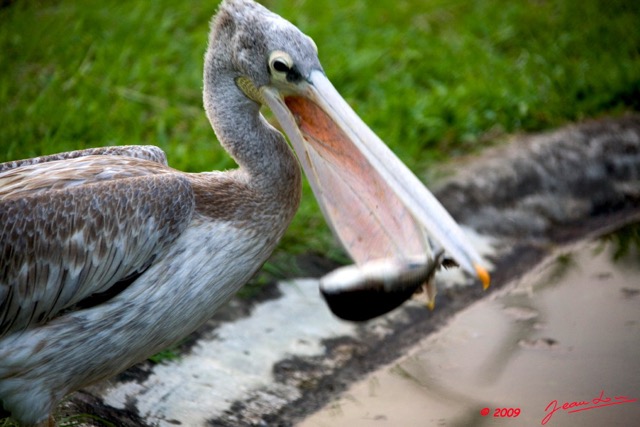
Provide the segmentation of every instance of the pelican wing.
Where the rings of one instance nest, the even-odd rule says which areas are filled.
[[[72,160],[54,161],[15,168],[0,175],[0,336],[48,321],[64,310],[68,310],[97,294],[105,293],[119,282],[130,280],[141,273],[184,230],[191,218],[194,208],[193,194],[188,179],[163,166],[164,174],[156,162],[125,157],[89,156]],[[22,188],[17,184],[22,179]]]
[[[91,148],[66,152],[19,160],[0,163],[0,173],[12,169],[24,166],[39,164],[55,161],[91,156],[123,156],[152,161],[167,166],[167,161],[165,153],[158,147],[149,145],[145,146],[133,145],[128,146],[114,146]]]

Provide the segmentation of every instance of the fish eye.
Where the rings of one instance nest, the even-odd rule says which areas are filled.
[[[275,51],[271,53],[269,60],[269,65],[272,71],[285,74],[289,72],[293,67],[293,61],[290,55],[285,52],[279,51]]]

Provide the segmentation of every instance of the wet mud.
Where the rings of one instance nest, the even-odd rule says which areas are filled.
[[[640,419],[640,319],[640,254],[636,249],[615,260],[612,242],[599,240],[560,250],[522,278],[453,316],[444,327],[409,348],[401,358],[376,370],[348,388],[339,398],[297,425],[301,427],[416,426],[487,426],[502,423],[512,426],[548,425],[553,426],[594,426],[610,425],[631,426]]]

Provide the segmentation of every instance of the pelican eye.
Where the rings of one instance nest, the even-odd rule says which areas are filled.
[[[280,51],[275,51],[270,55],[269,64],[272,71],[283,74],[287,74],[292,70],[293,66],[293,61],[290,55],[284,52]]]
[[[287,64],[283,61],[279,59],[276,59],[273,63],[273,68],[277,71],[285,73],[289,71],[290,69]]]

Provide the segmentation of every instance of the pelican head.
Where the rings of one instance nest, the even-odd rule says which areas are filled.
[[[232,67],[239,75],[248,78],[258,89],[267,86],[276,87],[282,90],[294,89],[310,76],[312,70],[322,70],[318,57],[317,47],[312,39],[304,34],[294,25],[251,0],[224,0],[213,20],[209,51],[214,54],[211,59]],[[225,50],[220,52],[215,50]]]
[[[456,223],[436,199],[416,177],[365,124],[339,94],[327,78],[318,58],[318,50],[314,41],[289,22],[250,0],[225,0],[213,22],[205,69],[205,106],[208,111],[215,108],[238,108],[208,98],[216,88],[227,87],[241,94],[236,102],[249,103],[257,109],[264,105],[270,109],[287,135],[327,221],[343,246],[356,263],[356,279],[351,268],[346,272],[344,285],[337,285],[340,275],[332,275],[329,281],[321,282],[321,290],[334,312],[341,317],[361,320],[383,313],[398,305],[422,283],[430,283],[443,251],[456,261],[463,270],[479,278],[486,289],[490,278],[481,259]],[[344,295],[363,297],[362,306],[375,307],[368,310],[344,305]],[[406,281],[407,272],[416,270],[416,262],[423,263],[422,274],[408,275],[417,279]],[[367,280],[370,262],[375,264],[376,280]],[[388,303],[388,294],[397,291],[403,296]],[[359,314],[348,314],[354,310]]]

